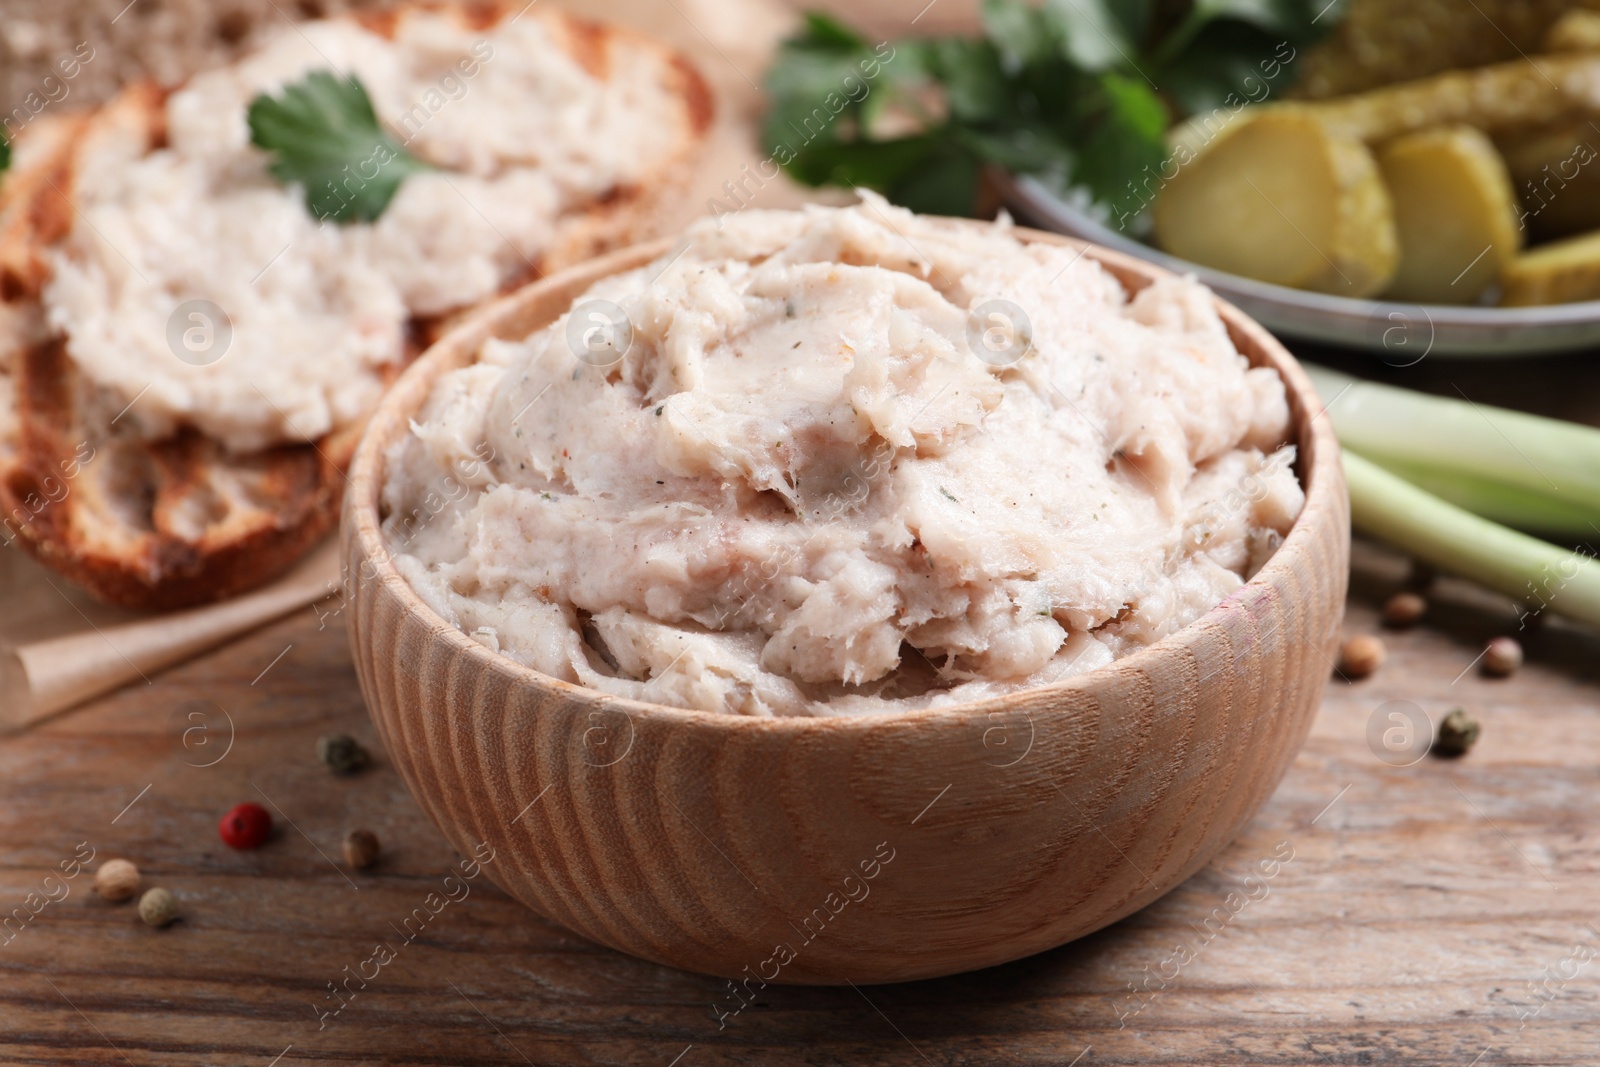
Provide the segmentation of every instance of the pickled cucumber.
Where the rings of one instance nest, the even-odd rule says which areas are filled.
[[[1358,140],[1332,132],[1310,109],[1292,104],[1245,110],[1196,153],[1179,153],[1177,174],[1158,194],[1153,207],[1154,238],[1166,251],[1197,263],[1268,282],[1354,297],[1371,296],[1387,287],[1396,269],[1398,249],[1390,202],[1371,151]]]
[[[1473,302],[1499,275],[1521,246],[1516,202],[1507,170],[1489,137],[1473,127],[1455,126],[1409,134],[1390,141],[1378,153],[1378,163],[1392,203],[1399,248],[1399,266],[1384,296],[1405,302],[1458,304]]]

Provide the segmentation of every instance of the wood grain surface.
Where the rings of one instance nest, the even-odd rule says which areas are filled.
[[[120,1065],[355,1063],[510,1065],[821,1065],[1094,1064],[1591,1065],[1600,1060],[1600,969],[1570,961],[1600,946],[1600,821],[1593,796],[1600,785],[1600,637],[1551,619],[1524,636],[1530,662],[1511,680],[1486,680],[1469,668],[1486,637],[1517,631],[1514,606],[1447,581],[1439,585],[1425,626],[1384,636],[1391,658],[1373,679],[1329,687],[1308,739],[1276,793],[1213,863],[1153,905],[1090,937],[1017,963],[952,978],[867,989],[771,987],[720,1030],[713,1015],[725,983],[642,962],[573,937],[480,881],[320,1030],[326,990],[440,885],[458,859],[408,796],[385,753],[358,778],[332,778],[312,755],[318,735],[348,730],[375,747],[334,602],[324,603],[21,736],[0,738],[0,915],[18,907],[87,840],[102,858],[128,856],[178,895],[186,918],[165,932],[141,927],[130,906],[102,904],[81,877],[14,936],[0,935],[0,1063]],[[1433,361],[1382,375],[1398,383],[1600,424],[1600,359],[1580,355],[1525,361]],[[1388,767],[1368,747],[1365,730],[1377,707],[1390,700],[1413,700],[1433,718],[1462,705],[1484,722],[1483,739],[1465,759]],[[1358,542],[1346,631],[1376,631],[1376,605],[1404,579],[1405,562]],[[232,853],[218,842],[214,824],[231,804],[263,796],[280,805],[279,836],[260,853]],[[1295,850],[1262,899],[1246,906],[1196,953],[1205,921],[1284,840]],[[329,861],[347,829],[365,825],[383,835],[387,856],[352,887]],[[1370,359],[1302,352],[1354,373],[1374,373]],[[199,710],[213,729],[183,738]],[[1194,956],[1173,973],[1180,943]]]
[[[480,879],[320,1030],[327,989],[439,886],[458,859],[410,799],[385,753],[358,778],[332,778],[312,755],[318,735],[347,730],[376,747],[334,603],[322,604],[0,745],[0,912],[17,908],[87,840],[102,858],[126,855],[178,894],[186,919],[164,932],[141,927],[130,906],[100,903],[81,876],[13,938],[0,937],[0,1062],[164,1065],[308,1063],[664,1065],[763,1064],[1203,1064],[1584,1065],[1600,1061],[1600,969],[1571,961],[1600,945],[1600,821],[1593,802],[1600,737],[1600,637],[1552,620],[1525,636],[1530,662],[1512,680],[1485,680],[1469,667],[1486,637],[1516,631],[1514,606],[1443,581],[1424,627],[1385,635],[1391,659],[1372,680],[1331,684],[1305,745],[1276,793],[1214,862],[1155,904],[1088,938],[1013,964],[948,979],[862,989],[770,987],[720,1030],[714,1018],[726,985],[604,950],[545,922]],[[1576,356],[1518,362],[1432,361],[1384,375],[1400,383],[1600,423],[1600,360]],[[1484,722],[1483,739],[1467,758],[1390,768],[1366,744],[1367,723],[1387,700],[1413,700],[1433,718],[1462,705]],[[1404,579],[1404,561],[1358,543],[1346,631],[1376,631],[1375,606]],[[263,796],[280,805],[279,836],[260,853],[231,853],[216,839],[215,823],[231,804]],[[1263,898],[1244,907],[1211,938],[1197,932],[1258,865],[1286,840],[1294,850]],[[387,857],[352,887],[330,862],[345,831],[364,824],[383,836]],[[1371,361],[1319,351],[1314,358],[1371,374]],[[198,709],[213,729],[183,738]],[[1180,943],[1194,956],[1173,972]]]
[[[141,927],[131,907],[95,899],[83,874],[0,949],[0,1062],[67,1064],[252,1064],[325,1062],[431,1064],[898,1064],[1230,1064],[1594,1064],[1600,1040],[1600,965],[1563,963],[1600,945],[1600,821],[1593,812],[1600,733],[1600,639],[1553,622],[1529,638],[1530,664],[1511,681],[1485,680],[1468,668],[1483,638],[1515,628],[1510,606],[1443,585],[1428,626],[1386,637],[1392,658],[1374,679],[1330,687],[1308,741],[1276,794],[1216,861],[1160,901],[1094,936],[1010,966],[897,987],[769,988],[719,1030],[712,1011],[726,985],[603,950],[544,921],[479,878],[320,1030],[326,985],[363,961],[459,862],[406,793],[387,755],[358,777],[333,778],[313,756],[318,735],[348,730],[376,748],[338,620],[326,603],[0,746],[0,902],[12,910],[86,840],[101,859],[126,855],[179,896],[185,919],[164,932]],[[1434,717],[1460,703],[1484,721],[1484,737],[1469,757],[1392,769],[1373,757],[1364,736],[1373,709],[1388,699],[1412,699]],[[251,799],[277,808],[278,836],[259,853],[232,853],[217,841],[215,823],[231,804]],[[1400,562],[1367,551],[1357,566],[1348,628],[1373,629],[1374,604],[1404,576]],[[383,837],[387,855],[374,871],[347,879],[331,862],[343,833],[364,824]],[[1294,855],[1225,925],[1214,914],[1285,841]],[[209,710],[212,732],[183,739],[190,710]],[[234,723],[232,749],[216,764],[227,726],[214,700]],[[1194,959],[1167,964],[1182,943]]]
[[[479,877],[321,1028],[328,990],[442,885],[458,858],[406,793],[363,708],[336,605],[324,603],[20,736],[0,738],[0,920],[43,891],[84,841],[103,859],[125,855],[178,895],[185,919],[163,932],[142,927],[129,904],[107,905],[89,893],[88,871],[67,883],[69,896],[0,931],[0,1063],[136,1065],[355,1063],[511,1065],[950,1064],[1592,1064],[1600,1062],[1600,967],[1579,958],[1600,948],[1600,819],[1594,812],[1600,732],[1600,638],[1553,621],[1528,637],[1529,665],[1512,680],[1485,680],[1469,668],[1485,637],[1516,630],[1513,607],[1446,582],[1424,628],[1386,636],[1391,660],[1373,680],[1330,687],[1306,743],[1276,793],[1214,862],[1156,903],[1083,941],[1006,966],[947,979],[861,989],[770,987],[719,1030],[726,985],[607,951],[545,922]],[[1384,376],[1401,383],[1600,423],[1600,361],[1591,353],[1558,359],[1463,363],[1431,359]],[[1364,738],[1373,712],[1387,700],[1412,700],[1433,717],[1462,704],[1484,722],[1484,738],[1468,758],[1392,768],[1376,759]],[[1375,630],[1375,605],[1402,580],[1404,563],[1371,548],[1358,553],[1347,630]],[[216,839],[217,818],[243,799],[274,806],[279,832],[261,852],[232,853]],[[351,731],[377,751],[376,766],[355,778],[331,777],[312,754],[318,735]],[[387,852],[375,870],[347,878],[334,863],[341,835],[359,825],[379,832]],[[1215,913],[1285,841],[1294,851],[1258,897],[1221,924]],[[720,38],[708,43],[754,74],[760,67]],[[913,2],[929,26],[946,7]],[[1343,369],[1372,374],[1372,361],[1349,359]],[[669,22],[691,3],[659,8]]]
[[[1158,902],[1093,936],[1014,964],[947,979],[863,989],[770,987],[720,1030],[714,1019],[726,985],[604,950],[545,922],[480,879],[320,1030],[327,989],[439,886],[458,859],[408,796],[386,754],[358,778],[332,778],[312,755],[318,735],[347,730],[376,747],[334,604],[324,603],[21,736],[0,739],[0,916],[18,907],[87,840],[101,858],[125,855],[178,895],[186,918],[165,932],[141,927],[130,905],[104,905],[80,877],[13,937],[0,935],[0,1063],[168,1065],[302,1063],[708,1065],[1184,1064],[1590,1065],[1600,1061],[1600,968],[1574,960],[1600,946],[1600,821],[1594,800],[1600,744],[1600,637],[1552,620],[1524,635],[1530,662],[1512,680],[1485,680],[1470,667],[1486,637],[1517,631],[1514,606],[1443,581],[1424,627],[1385,635],[1391,659],[1372,680],[1329,687],[1308,739],[1276,793],[1214,862]],[[1600,424],[1600,361],[1591,354],[1526,361],[1426,361],[1382,376],[1403,384]],[[1412,700],[1433,718],[1462,705],[1484,722],[1483,739],[1466,759],[1387,767],[1367,747],[1366,726],[1388,700]],[[1346,631],[1376,631],[1375,606],[1404,580],[1404,562],[1358,542]],[[215,837],[225,808],[248,798],[280,805],[280,835],[260,853],[231,853]],[[330,862],[345,831],[364,824],[383,836],[387,857],[352,886]],[[1260,898],[1218,929],[1215,912],[1285,840],[1295,851]],[[1303,352],[1357,374],[1374,372],[1370,359]],[[199,710],[213,729],[183,738]],[[1173,970],[1179,944],[1194,957]]]

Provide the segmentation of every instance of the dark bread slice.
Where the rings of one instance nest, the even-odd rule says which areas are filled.
[[[94,137],[138,137],[149,152],[165,143],[165,90],[148,84],[132,86],[97,111],[33,124],[18,167],[0,188],[0,299],[7,305],[0,326],[0,513],[0,540],[13,542],[106,602],[139,609],[171,609],[226,597],[263,584],[280,574],[329,531],[337,519],[345,472],[363,426],[347,425],[315,442],[238,455],[190,428],[155,443],[139,438],[120,418],[116,403],[79,374],[62,337],[47,330],[39,296],[50,275],[44,250],[70,232],[76,212],[71,199],[75,173]],[[488,29],[509,17],[542,18],[574,57],[599,79],[647,49],[670,70],[682,125],[679,152],[662,166],[648,189],[619,187],[561,219],[551,244],[523,276],[508,280],[505,289],[606,250],[653,236],[661,213],[687,183],[694,155],[712,122],[710,92],[693,66],[647,37],[552,10],[532,11],[524,3],[458,4],[421,0],[382,14],[359,17],[364,26],[387,37],[407,10],[447,11],[474,29]],[[439,320],[417,320],[389,373],[395,376],[444,325]]]

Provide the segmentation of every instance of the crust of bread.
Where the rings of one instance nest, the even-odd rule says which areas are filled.
[[[20,138],[16,150],[17,155],[29,154],[26,164],[20,158],[0,189],[0,298],[8,302],[37,298],[48,271],[40,251],[66,235],[72,223],[72,206],[63,189],[70,188],[74,145],[91,118],[88,114],[48,115],[26,129],[25,140]]]
[[[167,610],[215,600],[255,588],[282,573],[332,529],[337,520],[345,473],[364,425],[349,425],[318,441],[239,456],[191,429],[153,443],[118,429],[111,404],[78,374],[61,338],[46,331],[39,299],[50,273],[44,251],[71,231],[75,169],[85,144],[102,135],[143,137],[149,151],[165,143],[165,90],[146,84],[131,86],[97,111],[39,121],[26,129],[15,168],[0,186],[0,300],[7,304],[0,334],[0,404],[10,394],[15,409],[0,421],[0,541],[13,542],[102,601],[134,609]],[[404,12],[422,10],[449,12],[474,29],[488,29],[511,17],[544,18],[571,54],[598,78],[641,48],[666,59],[676,82],[671,88],[682,105],[680,149],[645,188],[621,187],[559,221],[552,244],[506,289],[594,255],[654,235],[653,222],[686,188],[696,152],[712,121],[712,99],[705,81],[689,63],[648,37],[553,10],[530,11],[524,2],[453,2],[413,0],[397,9],[357,17],[366,28],[389,37]],[[440,320],[418,320],[392,374],[397,374],[446,324]]]

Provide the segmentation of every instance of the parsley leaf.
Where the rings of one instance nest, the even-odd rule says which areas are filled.
[[[914,129],[905,130],[903,136],[867,137],[881,115],[893,105],[905,110],[916,110],[896,94],[896,86],[921,75],[920,50],[909,45],[896,51],[875,47],[827,15],[808,14],[802,33],[783,42],[779,59],[769,71],[767,84],[771,103],[762,126],[762,140],[778,163],[806,184],[858,184],[882,190],[909,171],[931,146],[918,140]],[[843,144],[860,151],[839,152]]]
[[[8,139],[2,134],[0,134],[0,173],[4,173],[9,168],[11,157],[11,149]]]
[[[864,38],[828,15],[815,11],[806,13],[805,20],[808,36],[817,44],[838,48],[857,49],[864,49],[869,46]]]
[[[1081,164],[1074,173],[1075,180],[1088,189],[1098,202],[1107,206],[1118,219],[1139,214],[1151,194],[1133,176],[1156,174],[1167,155],[1163,137],[1167,122],[1166,108],[1144,81],[1115,73],[1104,73],[1099,80],[1103,112],[1081,148]]]
[[[1128,59],[1137,47],[1125,34],[1122,23],[1114,16],[1107,0],[1046,0],[1045,13],[1054,21],[1060,32],[1064,54],[1079,70],[1092,73],[1113,69]]]
[[[1189,115],[1231,106],[1231,111],[1244,102],[1268,98],[1284,80],[1280,71],[1297,54],[1286,38],[1242,22],[1230,20],[1212,24],[1199,33],[1193,45],[1163,69],[1162,88]]]
[[[269,170],[279,181],[303,185],[307,208],[315,217],[343,222],[375,220],[383,212],[406,176],[429,167],[409,154],[379,124],[365,87],[353,77],[342,80],[329,71],[313,71],[300,81],[286,85],[278,98],[262,92],[249,104],[248,119],[252,143],[274,155]]]
[[[1333,25],[1345,5],[1311,0],[983,0],[982,36],[871,42],[829,16],[810,14],[801,33],[785,42],[766,78],[770,107],[763,133],[777,163],[802,183],[871,187],[908,208],[950,214],[973,213],[983,166],[1036,175],[1061,191],[1076,189],[1126,229],[1149,203],[1152,177],[1166,160],[1165,131],[1174,121],[1211,108],[1240,106],[1279,93],[1291,84],[1299,50]]]
[[[988,41],[954,38],[930,42],[921,50],[920,65],[927,75],[942,85],[944,100],[950,118],[958,123],[981,123],[1009,107],[1010,93],[1000,55]]]
[[[1048,58],[1055,46],[1053,31],[1046,21],[1042,10],[1023,4],[1012,3],[1005,0],[985,0],[982,9],[983,26],[986,37],[999,51],[1008,70],[1013,72],[1022,67],[1037,64]]]
[[[964,152],[955,143],[942,142],[914,169],[888,188],[887,193],[894,201],[912,210],[926,214],[959,215],[970,212],[977,193],[980,161],[969,152]]]

